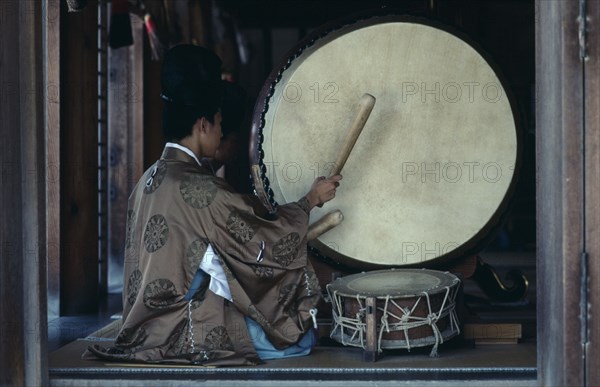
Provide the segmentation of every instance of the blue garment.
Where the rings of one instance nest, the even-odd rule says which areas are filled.
[[[281,350],[275,348],[269,340],[261,326],[251,318],[245,317],[246,322],[250,337],[257,353],[262,360],[277,359],[282,358],[303,356],[308,355],[316,344],[316,335],[313,329],[304,334],[300,340],[296,344]],[[195,294],[200,288],[203,282],[210,279],[210,275],[200,269],[198,269],[193,279],[188,292],[183,299],[190,301]]]
[[[192,298],[200,288],[202,284],[206,279],[210,278],[210,276],[202,270],[198,269],[193,279],[187,294],[183,297],[186,301],[190,301]]]
[[[249,333],[257,353],[262,360],[277,359],[282,358],[304,356],[308,355],[316,344],[316,336],[314,330],[310,329],[296,344],[281,350],[275,348],[269,340],[261,326],[251,318],[245,317]]]

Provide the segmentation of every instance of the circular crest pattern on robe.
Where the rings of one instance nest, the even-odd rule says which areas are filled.
[[[217,193],[217,188],[211,176],[193,174],[189,174],[180,182],[180,192],[185,203],[196,209],[200,209],[209,206],[215,198]]]
[[[207,250],[208,246],[208,241],[202,238],[198,238],[191,243],[188,247],[186,251],[186,259],[188,266],[192,273],[195,273],[199,266]]]
[[[171,343],[169,348],[167,351],[167,357],[186,358],[190,360],[194,364],[201,364],[206,361],[210,360],[214,357],[212,353],[201,349],[197,342],[193,344],[195,345],[194,352],[192,352],[192,346],[193,338],[190,336],[189,321],[185,319],[178,324],[169,338],[167,342]]]
[[[251,265],[252,268],[256,276],[260,278],[267,279],[273,278],[274,274],[273,268],[267,266],[257,265]]]
[[[169,279],[157,279],[147,284],[144,290],[143,302],[146,307],[153,309],[158,309],[170,306],[177,302],[178,294],[174,284]]]
[[[250,221],[251,216],[249,215],[246,216],[243,212],[232,211],[229,216],[226,222],[226,226],[227,230],[234,239],[240,243],[245,243],[249,241],[254,237],[255,231],[253,226]]]
[[[164,246],[167,242],[169,235],[169,228],[166,220],[164,216],[159,214],[156,214],[151,217],[147,223],[144,234],[144,242],[146,250],[150,253],[154,252],[158,250]]]
[[[191,353],[191,340],[189,336],[189,324],[188,320],[183,320],[176,326],[168,340],[171,345],[167,353],[168,355],[172,356],[177,357]]]
[[[233,343],[227,332],[226,328],[223,326],[217,326],[210,331],[206,336],[204,344],[207,349],[212,351],[217,350],[222,350],[233,351],[234,349]]]
[[[130,275],[128,280],[127,291],[127,298],[130,305],[133,305],[136,299],[140,289],[142,281],[142,274],[140,270],[136,268]]]
[[[147,340],[148,334],[143,326],[138,328],[134,327],[123,328],[115,341],[115,345],[127,352],[135,353],[143,344]]]
[[[296,291],[298,286],[295,284],[288,284],[281,287],[279,292],[278,301],[279,305],[283,306],[285,308],[295,297]]]
[[[145,184],[143,192],[146,194],[151,194],[156,191],[161,184],[165,177],[167,172],[167,163],[163,160],[159,160],[155,165],[150,172]]]
[[[279,264],[283,267],[287,267],[290,263],[294,261],[298,253],[299,244],[301,240],[299,234],[294,232],[288,234],[275,243],[273,250],[273,259]]]
[[[126,248],[129,249],[132,247],[133,240],[134,236],[134,229],[135,211],[132,210],[128,210],[127,214],[126,229]]]

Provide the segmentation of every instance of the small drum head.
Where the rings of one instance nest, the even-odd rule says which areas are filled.
[[[318,35],[296,49],[282,67],[275,70],[265,86],[255,108],[251,162],[262,175],[256,178],[278,203],[293,202],[304,196],[316,177],[329,174],[355,114],[358,101],[365,92],[377,98],[373,110],[342,171],[344,178],[335,200],[311,211],[311,223],[335,208],[345,214],[343,223],[321,236],[313,245],[321,254],[351,266],[368,269],[396,266],[427,266],[477,251],[499,221],[514,185],[519,149],[516,120],[511,99],[503,81],[486,56],[464,38],[421,20],[395,16],[366,19]]]
[[[402,269],[400,270],[384,270],[374,271],[346,276],[339,279],[328,285],[331,289],[341,295],[351,297],[372,297],[385,298],[389,296],[396,298],[411,297],[419,296],[425,292],[432,295],[454,285],[459,281],[457,277],[452,274],[432,270],[420,269]]]

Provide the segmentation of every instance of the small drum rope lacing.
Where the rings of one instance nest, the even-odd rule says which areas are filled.
[[[450,327],[445,329],[460,335],[459,323],[455,308],[457,304],[455,300],[460,288],[453,285],[444,287],[444,298],[437,314],[432,310],[431,301],[428,293],[424,291],[411,308],[405,308],[398,304],[390,295],[386,295],[384,307],[376,307],[382,314],[378,340],[378,351],[382,352],[383,332],[403,331],[407,348],[410,352],[411,344],[408,333],[410,329],[427,325],[432,327],[435,343],[429,356],[437,358],[439,345],[445,341],[442,333],[437,326],[437,322],[442,319],[448,317]],[[330,337],[335,338],[338,329],[342,345],[352,345],[366,348],[364,334],[366,327],[364,320],[366,308],[361,301],[361,296],[357,293],[356,298],[359,308],[355,318],[344,316],[344,309],[342,303],[342,297],[338,297],[338,290],[332,290],[328,285],[327,292],[333,306],[332,311],[334,324]],[[424,295],[426,300],[428,309],[428,313],[426,317],[415,316],[414,313]],[[401,316],[397,315],[390,311],[390,304],[403,313]],[[390,318],[397,320],[397,322],[390,322]],[[345,330],[352,332],[352,334],[346,334]]]
[[[419,297],[411,309],[404,308],[398,304],[387,295],[385,300],[384,309],[378,308],[382,311],[381,328],[379,332],[378,343],[378,351],[382,352],[382,342],[384,330],[388,333],[392,330],[404,330],[405,340],[407,344],[407,350],[411,351],[410,340],[408,334],[408,330],[418,326],[423,325],[421,322],[415,322],[411,323],[409,319],[420,319],[412,316],[420,301]],[[390,329],[389,319],[388,315],[400,321],[398,329]],[[390,303],[403,313],[402,316],[398,316],[388,310],[388,307]]]
[[[388,319],[388,307],[390,299],[390,295],[387,295],[385,301],[382,318],[381,319],[382,324],[379,333],[377,348],[378,352],[382,352],[382,348],[381,343],[384,330],[388,333],[390,332],[389,328]],[[404,310],[402,310],[403,312],[404,314]]]
[[[438,327],[437,322],[448,315],[450,320],[451,328],[458,330],[458,320],[454,308],[455,304],[452,299],[456,296],[456,292],[452,292],[451,287],[445,287],[445,292],[441,307],[437,313],[432,310],[430,298],[428,293],[424,292],[422,294],[425,298],[428,308],[428,315],[425,317],[414,316],[413,314],[421,299],[419,298],[411,309],[403,308],[388,296],[386,296],[384,307],[378,309],[382,311],[381,326],[378,339],[378,351],[382,351],[383,332],[402,330],[404,334],[407,348],[410,352],[411,346],[411,342],[408,333],[410,329],[426,325],[431,326],[434,336],[435,342],[430,355],[432,357],[437,357],[439,344],[444,342],[443,336]],[[398,316],[388,310],[390,304],[394,305],[398,310],[402,311],[403,315]],[[390,323],[389,317],[396,319],[399,323]]]
[[[456,296],[458,295],[459,287],[456,287],[453,291],[450,297],[450,302],[448,306],[448,308],[450,311],[449,316],[450,320],[451,328],[457,331],[457,334],[460,334],[460,328],[457,313],[456,315],[455,304]]]
[[[435,336],[435,343],[430,354],[430,357],[437,357],[439,344],[443,343],[443,337],[437,325],[437,322],[441,315],[448,300],[450,292],[450,287],[445,287],[446,292],[445,293],[444,299],[440,308],[440,310],[438,314],[432,312],[431,307],[429,296],[427,293],[425,293],[427,301],[429,312],[427,319],[429,325],[431,326]]]
[[[431,327],[435,337],[435,343],[430,354],[430,357],[438,357],[438,348],[439,344],[443,342],[443,338],[437,326],[437,322],[439,317],[439,315],[432,312],[430,300],[428,293],[425,292],[429,313],[427,317],[427,322]],[[442,310],[444,303],[445,305],[449,292],[449,288],[446,288],[446,292],[442,306]]]
[[[366,331],[366,323],[362,323],[365,317],[367,309],[365,304],[364,306],[361,301],[360,297],[357,293],[356,298],[357,302],[359,305],[359,309],[357,314],[356,312],[356,317],[355,321],[357,322],[356,326],[357,328],[355,334],[353,334],[352,339],[356,336],[357,331],[359,336],[359,341],[365,348],[365,342],[366,338],[363,336]]]
[[[337,330],[343,345],[356,345],[357,341],[364,349],[364,333],[366,329],[366,324],[362,320],[361,316],[364,316],[364,312],[366,309],[362,303],[358,294],[356,298],[359,305],[359,313],[356,314],[356,318],[347,317],[343,315],[343,308],[341,302],[341,297],[337,297],[337,291],[333,290],[333,294],[329,293],[331,289],[327,288],[330,298],[334,304],[332,310],[334,326],[330,333],[330,337],[334,337]],[[347,334],[345,330],[349,331]]]

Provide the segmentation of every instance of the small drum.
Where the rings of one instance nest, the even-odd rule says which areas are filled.
[[[326,287],[332,304],[333,322],[331,338],[345,345],[367,348],[369,344],[366,332],[369,328],[368,313],[374,313],[376,325],[376,351],[380,353],[383,349],[410,348],[433,345],[431,356],[437,356],[438,345],[460,333],[457,315],[455,309],[460,280],[452,274],[426,269],[389,269],[351,275],[338,279]],[[375,308],[368,310],[369,299],[375,299]]]

